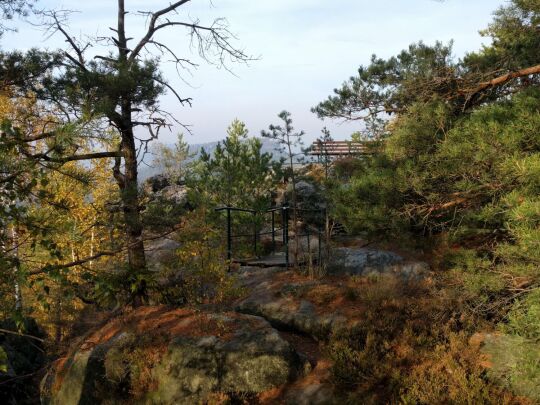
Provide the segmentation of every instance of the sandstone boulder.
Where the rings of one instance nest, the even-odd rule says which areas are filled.
[[[367,248],[357,248],[341,247],[333,249],[328,260],[328,270],[329,274],[338,275],[351,275],[366,276],[372,274],[390,274],[395,275],[404,279],[417,279],[421,278],[428,272],[429,268],[427,263],[415,261],[407,261],[402,257],[395,253],[387,251]]]
[[[303,372],[305,363],[289,344],[263,318],[233,313],[206,313],[183,309],[171,310],[164,307],[141,308],[126,316],[115,319],[78,344],[69,355],[57,363],[55,368],[45,379],[42,385],[43,403],[64,405],[105,403],[184,404],[205,403],[214,396],[249,397],[283,385],[292,380]]]

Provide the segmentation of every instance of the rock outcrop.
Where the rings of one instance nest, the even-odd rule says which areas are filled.
[[[331,254],[333,262],[326,277],[314,279],[285,268],[240,268],[235,276],[246,294],[236,302],[225,305],[223,312],[157,307],[142,308],[112,320],[79,342],[65,358],[61,359],[42,382],[43,403],[64,405],[101,403],[168,404],[224,403],[240,400],[250,403],[273,404],[326,404],[339,403],[340,394],[331,383],[331,363],[320,351],[319,342],[326,341],[334,334],[361,327],[366,306],[377,300],[388,298],[388,293],[410,287],[422,282],[427,269],[424,263],[407,261],[395,253],[365,249],[339,248]]]
[[[165,200],[179,206],[186,206],[188,202],[188,193],[187,188],[183,182],[174,182],[165,175],[161,174],[148,178],[143,185],[143,192],[153,200]]]
[[[245,267],[239,272],[239,279],[250,292],[249,296],[239,301],[235,307],[238,312],[260,316],[266,319],[279,328],[295,330],[321,340],[325,340],[332,334],[354,327],[362,317],[362,297],[356,297],[358,284],[363,282],[360,278],[367,276],[386,279],[386,283],[405,284],[422,280],[427,274],[429,267],[425,262],[407,261],[395,253],[378,250],[359,248],[338,248],[332,250],[328,269],[329,277],[313,280],[308,277],[302,277],[293,272],[277,268],[260,269]],[[350,276],[355,276],[359,279],[356,281]]]
[[[205,403],[213,397],[232,398],[236,396],[249,397],[284,385],[303,373],[306,363],[284,339],[263,318],[233,313],[208,313],[189,310],[173,310],[162,307],[139,309],[126,316],[115,319],[85,339],[65,358],[58,362],[55,368],[45,379],[42,387],[44,403],[61,405],[100,403],[188,404]]]
[[[160,269],[164,263],[169,263],[176,259],[176,250],[182,247],[180,243],[173,239],[164,237],[164,238],[159,239],[147,242],[145,245],[145,249],[147,260],[150,265],[155,268]]]
[[[334,288],[319,280],[311,280],[307,279],[295,281],[299,278],[292,271],[284,271],[279,268],[271,268],[254,270],[247,268],[241,271],[240,280],[249,280],[247,286],[251,292],[249,296],[238,303],[235,309],[239,312],[263,317],[279,328],[296,331],[307,334],[317,339],[324,340],[334,331],[347,327],[350,320],[339,311],[326,307],[326,311],[316,305],[309,297],[318,290],[326,289],[327,293]],[[337,297],[340,293],[337,285],[333,293]],[[255,276],[249,274],[256,271]]]
[[[329,274],[340,275],[358,275],[363,276],[385,274],[392,274],[404,279],[419,279],[425,276],[429,270],[427,263],[415,261],[407,261],[397,254],[389,251],[380,250],[365,248],[352,248],[342,247],[333,249],[329,258],[328,269]]]

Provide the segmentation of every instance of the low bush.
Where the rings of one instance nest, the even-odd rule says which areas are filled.
[[[327,348],[329,356],[333,361],[332,374],[333,382],[347,393],[349,403],[395,403],[418,404],[452,403],[459,404],[501,404],[522,403],[511,393],[497,386],[486,378],[486,371],[481,362],[480,347],[469,344],[469,339],[483,322],[468,312],[465,303],[458,299],[458,292],[448,287],[435,286],[428,283],[406,283],[390,277],[370,278],[365,283],[358,283],[355,300],[362,303],[365,308],[361,323],[352,329],[332,336]]]

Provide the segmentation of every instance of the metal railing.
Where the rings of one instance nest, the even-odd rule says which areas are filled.
[[[257,210],[227,206],[214,209],[217,212],[226,212],[227,259],[229,264],[238,260],[234,258],[233,245],[233,240],[241,238],[252,238],[252,248],[253,258],[261,258],[258,254],[258,244],[261,236],[266,235],[271,235],[271,254],[276,255],[278,252],[276,240],[277,235],[281,233],[282,245],[284,249],[285,263],[285,267],[290,267],[291,262],[290,260],[289,247],[291,240],[289,234],[290,211],[295,211],[300,214],[309,212],[319,214],[320,222],[315,229],[308,224],[305,227],[306,232],[302,233],[295,232],[294,238],[300,238],[305,237],[307,242],[307,249],[310,256],[311,254],[311,238],[316,234],[318,238],[317,243],[317,261],[321,264],[322,256],[322,238],[324,233],[322,223],[326,217],[326,209],[311,209],[293,208],[284,203],[283,205],[274,207],[264,210]],[[253,232],[250,234],[233,234],[232,214],[236,212],[247,213],[253,215]],[[258,216],[264,216],[270,214],[270,222],[271,230],[268,232],[261,232],[258,227]],[[281,227],[276,227],[277,221],[281,222]],[[296,263],[299,257],[294,257]]]

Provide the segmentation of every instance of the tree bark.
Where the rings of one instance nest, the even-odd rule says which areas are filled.
[[[486,90],[490,88],[499,86],[504,84],[514,79],[532,75],[540,74],[540,65],[536,65],[531,67],[526,68],[513,72],[508,73],[488,81],[479,83],[476,87],[469,89],[461,89],[459,93],[467,95],[470,97],[482,91]]]
[[[143,226],[140,213],[138,186],[138,167],[136,147],[131,118],[131,102],[127,98],[122,101],[122,126],[120,129],[122,139],[121,144],[121,152],[124,159],[124,174],[119,174],[115,169],[115,175],[120,191],[126,231],[129,269],[132,274],[138,275],[143,274],[146,270],[146,262],[143,238]],[[134,296],[134,305],[139,305],[143,304],[146,298],[146,286],[144,282],[137,286]]]
[[[19,265],[18,233],[15,225],[12,225],[12,234],[13,256],[15,258],[14,271],[14,289],[15,305],[15,309],[17,312],[21,312],[23,308],[23,299],[19,279],[20,263]]]
[[[295,234],[294,255],[293,266],[297,267],[298,263],[299,247],[298,216],[297,211],[297,204],[296,181],[296,177],[294,171],[294,167],[293,154],[291,146],[291,141],[290,136],[288,133],[286,136],[289,158],[290,167],[291,171],[292,189],[293,211],[293,229]]]
[[[124,174],[120,173],[118,165],[114,169],[114,176],[117,181],[120,190],[126,233],[129,270],[131,274],[140,275],[146,271],[146,261],[143,238],[143,226],[140,213],[138,186],[138,165],[132,117],[132,104],[129,94],[123,94],[120,101],[121,121],[116,123],[121,135],[120,151],[124,161]],[[124,0],[118,0],[118,54],[121,70],[130,68],[126,66],[128,50],[124,22],[125,15]],[[134,291],[133,304],[137,306],[142,305],[146,300],[147,294],[145,282],[141,281]]]

